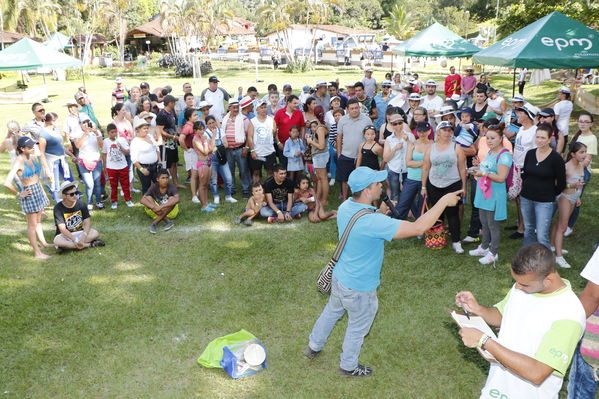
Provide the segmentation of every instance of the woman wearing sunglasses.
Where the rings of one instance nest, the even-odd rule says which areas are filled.
[[[77,198],[81,194],[77,188],[77,182],[72,182],[66,181],[61,185],[60,190],[63,199],[55,205],[53,213],[56,227],[56,235],[54,239],[54,244],[59,252],[65,249],[76,249],[78,250],[90,247],[103,246],[106,244],[98,238],[99,232],[91,227],[90,213],[85,203]]]

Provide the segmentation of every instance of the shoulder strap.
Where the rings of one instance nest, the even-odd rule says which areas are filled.
[[[337,262],[346,243],[350,232],[354,225],[360,217],[370,213],[374,213],[374,211],[370,209],[366,208],[359,211],[353,215],[345,229],[343,234],[337,246],[332,258],[336,262]]]
[[[509,150],[505,148],[503,148],[499,153],[496,158],[496,163],[498,163],[500,157],[503,153],[508,152],[509,152]]]

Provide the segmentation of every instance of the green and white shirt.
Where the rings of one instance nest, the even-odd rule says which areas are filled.
[[[529,294],[513,286],[504,299],[494,306],[503,314],[497,342],[509,349],[535,359],[553,368],[554,372],[538,386],[518,376],[498,363],[492,363],[486,383],[479,398],[524,399],[557,399],[563,382],[563,377],[570,363],[577,344],[581,337],[585,323],[585,312],[579,300],[572,290],[569,281],[563,280],[566,286],[550,294]]]

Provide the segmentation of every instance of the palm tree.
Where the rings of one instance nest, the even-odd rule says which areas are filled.
[[[383,18],[383,23],[388,32],[398,39],[406,39],[410,37],[415,33],[414,24],[415,20],[412,15],[408,12],[405,6],[396,2],[390,10],[388,17]]]
[[[283,50],[287,57],[288,62],[295,62],[295,56],[291,50],[290,52],[291,40],[288,29],[292,23],[291,10],[298,4],[292,0],[265,0],[256,12],[267,22],[268,22],[277,35],[277,40],[280,47],[284,42]]]
[[[120,60],[122,65],[124,65],[124,51],[126,35],[128,28],[128,22],[126,15],[130,4],[128,0],[99,0],[97,13],[99,13],[101,21],[107,26],[117,41],[116,42]]]
[[[60,5],[54,0],[2,0],[0,3],[0,11],[3,15],[3,24],[5,30],[14,30],[35,37],[43,36],[48,37],[52,31],[56,31],[58,16],[61,11]]]

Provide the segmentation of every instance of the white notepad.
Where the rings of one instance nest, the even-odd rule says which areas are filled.
[[[485,321],[482,317],[478,316],[470,315],[470,319],[465,315],[459,314],[454,311],[453,310],[450,314],[456,323],[462,328],[468,327],[470,328],[474,328],[484,333],[494,340],[497,340],[497,336]],[[496,360],[492,354],[485,350],[478,349],[481,355],[487,360],[496,362]]]

